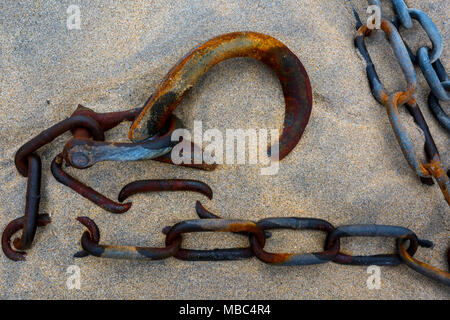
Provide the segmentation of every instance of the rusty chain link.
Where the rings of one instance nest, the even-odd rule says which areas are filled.
[[[71,131],[74,137],[66,143],[63,151],[54,158],[51,165],[51,171],[56,180],[65,185],[103,209],[112,213],[120,214],[130,210],[131,203],[120,203],[112,200],[74,178],[63,170],[64,161],[70,166],[77,168],[86,168],[103,159],[98,159],[105,155],[110,160],[129,160],[150,159],[173,164],[167,154],[174,145],[170,138],[170,132],[183,125],[175,117],[170,121],[167,131],[141,143],[125,143],[105,142],[105,132],[115,127],[124,121],[133,121],[142,108],[115,112],[99,113],[79,105],[75,112],[68,118],[45,130],[19,148],[15,156],[15,165],[20,174],[28,178],[25,213],[24,217],[13,220],[5,227],[2,237],[2,249],[5,255],[12,260],[17,261],[25,260],[26,253],[20,250],[25,250],[31,247],[36,231],[36,226],[44,226],[51,222],[50,216],[46,214],[38,214],[40,199],[41,175],[42,166],[40,157],[35,153],[41,148],[66,132]],[[201,189],[207,196],[212,197],[212,191],[200,182],[180,180],[176,186],[179,190],[186,190],[190,191],[196,187]],[[153,186],[153,191],[167,191],[171,180],[161,180]],[[131,186],[127,186],[120,195],[126,197],[141,190],[129,190]],[[215,166],[203,164],[191,166],[190,167],[206,170],[213,170]],[[22,237],[11,241],[12,236],[22,228]],[[76,165],[84,161],[75,159],[88,159],[91,163],[87,165]],[[73,146],[84,146],[86,150],[80,150]],[[120,197],[118,201],[123,202]]]
[[[118,259],[138,259],[159,260],[173,257],[181,260],[196,261],[226,261],[241,260],[256,257],[264,263],[281,266],[301,266],[327,263],[331,261],[340,264],[366,266],[370,265],[387,266],[396,266],[404,263],[419,272],[446,285],[450,285],[450,274],[419,262],[412,258],[419,247],[431,248],[433,243],[427,240],[419,239],[415,233],[407,228],[396,226],[368,224],[348,225],[336,227],[323,219],[290,217],[266,218],[257,222],[245,220],[223,219],[205,209],[201,204],[197,202],[197,213],[201,219],[187,220],[178,223],[172,226],[163,228],[162,232],[166,235],[165,246],[160,248],[110,245],[100,244],[100,231],[94,221],[86,217],[80,217],[76,219],[88,229],[82,234],[81,243],[83,251],[76,253],[74,257],[84,257],[91,255],[96,257]],[[322,252],[304,253],[277,253],[264,251],[265,242],[271,235],[266,233],[267,230],[284,230],[282,229],[299,230],[313,230],[326,232],[327,236]],[[249,247],[202,250],[186,249],[182,247],[183,234],[193,232],[230,232],[249,237]],[[341,237],[392,237],[396,239],[398,252],[394,254],[383,254],[368,256],[356,256],[345,254],[341,251],[340,241]],[[408,249],[403,246],[405,242],[409,242]]]

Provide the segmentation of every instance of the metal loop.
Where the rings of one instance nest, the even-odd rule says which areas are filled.
[[[26,202],[24,220],[24,225],[21,237],[14,240],[14,246],[20,250],[25,250],[30,248],[34,239],[37,228],[37,222],[40,200],[41,178],[42,165],[40,157],[35,154],[28,155],[28,162]]]
[[[84,232],[81,239],[81,244],[84,250],[91,255],[104,258],[121,259],[140,259],[159,260],[168,258],[174,256],[181,246],[182,237],[175,237],[170,245],[163,248],[128,246],[106,245],[102,245],[98,244],[100,238],[100,234],[97,226],[94,221],[86,217],[79,217],[76,219],[88,229],[88,232]],[[83,254],[76,254],[76,257],[83,257]]]
[[[195,209],[198,216],[202,219],[222,219],[221,217],[213,213],[207,209],[202,205],[200,201],[196,201]],[[266,239],[267,239],[271,238],[272,234],[268,231],[264,231],[265,235]],[[249,234],[245,232],[236,232],[234,233],[248,236]]]
[[[261,246],[264,246],[266,237],[263,230],[255,223],[251,221],[241,220],[204,219],[203,219],[202,219],[184,221],[175,225],[170,228],[166,235],[166,245],[170,245],[174,239],[184,233],[193,232],[209,232],[213,231],[220,232],[244,232],[249,233],[256,237],[256,241],[258,241]],[[250,246],[246,248],[220,249],[208,250],[198,250],[180,249],[174,257],[181,260],[198,261],[209,261],[232,260],[236,260],[245,259],[253,257],[253,252]]]
[[[266,263],[286,266],[305,265],[310,265],[326,263],[332,260],[339,251],[339,241],[336,241],[332,247],[326,251],[303,254],[279,253],[269,253],[264,251],[264,247],[260,246],[258,241],[252,236],[250,239],[253,251],[258,259]],[[323,231],[329,234],[336,229],[328,222],[320,219],[308,218],[298,218],[292,217],[290,218],[269,218],[258,221],[257,224],[262,230],[285,229],[302,230],[316,230]]]
[[[387,35],[392,48],[397,59],[404,74],[407,84],[405,91],[401,92],[400,100],[402,105],[411,99],[416,87],[417,80],[415,71],[407,50],[395,26],[390,22],[382,18],[381,24],[381,28]],[[382,104],[386,104],[388,100],[388,96],[379,80],[369,54],[365,45],[364,40],[365,37],[370,35],[372,31],[364,24],[359,30],[355,40],[355,44],[363,56],[367,64],[366,69],[367,73],[374,97]]]
[[[404,247],[404,243],[407,239],[397,239],[397,245],[398,253],[403,262],[409,267],[415,271],[424,275],[425,276],[438,281],[443,284],[450,286],[450,273],[446,272],[421,261],[414,259]]]
[[[410,244],[407,250],[410,255],[414,255],[419,245],[419,240],[415,234],[410,230],[406,228],[396,226],[376,225],[346,225],[336,228],[327,238],[325,248],[329,249],[334,246],[336,241],[343,237],[392,237],[406,239],[410,239]],[[395,266],[403,263],[397,254],[386,254],[366,256],[353,256],[341,253],[338,253],[332,261],[340,264],[355,265],[368,265],[391,266]]]
[[[406,28],[409,29],[413,27],[413,23],[411,17],[409,13],[409,10],[407,6],[404,1],[405,0],[392,0],[393,5],[396,13],[399,19],[401,24]]]
[[[412,19],[418,21],[428,36],[433,45],[429,56],[429,60],[433,63],[438,60],[442,53],[443,49],[443,42],[441,34],[432,20],[426,13],[420,10],[412,8],[414,9],[407,9]],[[426,46],[421,48],[427,48]]]
[[[443,67],[440,61],[434,65],[438,68],[436,69],[432,65],[429,57],[427,48],[423,47],[418,50],[417,57],[417,61],[423,74],[431,89],[435,96],[440,100],[446,101],[450,101],[450,96],[446,89],[441,81],[443,75],[442,71]],[[435,72],[439,69],[439,73]]]
[[[140,180],[132,182],[123,187],[119,193],[118,201],[122,202],[129,197],[135,194],[146,192],[175,191],[187,191],[196,192],[204,195],[211,200],[213,197],[213,191],[208,185],[201,181],[188,179],[153,179],[149,180]]]
[[[449,79],[448,75],[445,69],[440,60],[439,58],[435,63],[432,64],[435,71],[438,76],[439,80],[442,82],[448,82],[449,80]]]
[[[13,242],[14,247],[20,250],[25,250],[30,248],[35,237],[36,231],[38,226],[43,226],[51,222],[48,214],[39,215],[40,194],[41,180],[41,174],[42,166],[40,157],[33,153],[26,158],[28,159],[27,166],[27,186],[25,212],[24,216],[10,222],[4,230],[3,233],[2,247],[5,254],[9,259],[16,261],[25,260],[25,253],[22,251],[17,251],[12,248],[10,242],[11,237],[22,228],[22,234],[20,238],[16,238]]]
[[[450,116],[444,111],[436,97],[433,92],[430,92],[429,96],[428,97],[428,105],[430,109],[434,115],[443,127],[450,133]],[[443,85],[447,90],[450,90],[450,82],[444,82]]]

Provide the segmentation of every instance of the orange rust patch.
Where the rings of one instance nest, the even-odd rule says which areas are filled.
[[[253,223],[248,222],[244,223],[234,223],[229,225],[224,231],[229,232],[240,232],[245,231],[254,233],[258,233],[258,229],[256,225]]]
[[[287,261],[294,255],[289,253],[285,253],[273,254],[271,252],[270,257],[268,260],[272,263],[282,263]]]

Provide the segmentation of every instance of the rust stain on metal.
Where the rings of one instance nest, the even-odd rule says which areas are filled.
[[[104,141],[104,134],[99,125],[95,120],[89,117],[77,115],[79,116],[74,116],[60,122],[42,132],[19,148],[15,156],[15,165],[20,174],[25,177],[27,176],[27,156],[36,151],[43,146],[49,143],[62,134],[70,130],[82,127],[87,129],[96,140]]]

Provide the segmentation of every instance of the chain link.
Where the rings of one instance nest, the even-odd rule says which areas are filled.
[[[443,42],[442,37],[438,29],[430,17],[424,12],[415,8],[409,9],[403,0],[392,0],[396,15],[393,22],[398,30],[401,26],[407,29],[413,28],[413,20],[417,20],[428,36],[432,44],[431,49],[426,46],[421,46],[417,51],[415,56],[405,42],[405,44],[410,55],[411,61],[419,66],[431,90],[430,95],[434,95],[435,99],[429,106],[432,112],[445,129],[450,132],[450,116],[442,110],[438,100],[446,101],[450,101],[450,96],[447,82],[449,81],[448,74],[439,59],[443,51]],[[381,11],[380,0],[368,0],[369,4],[379,6]]]

